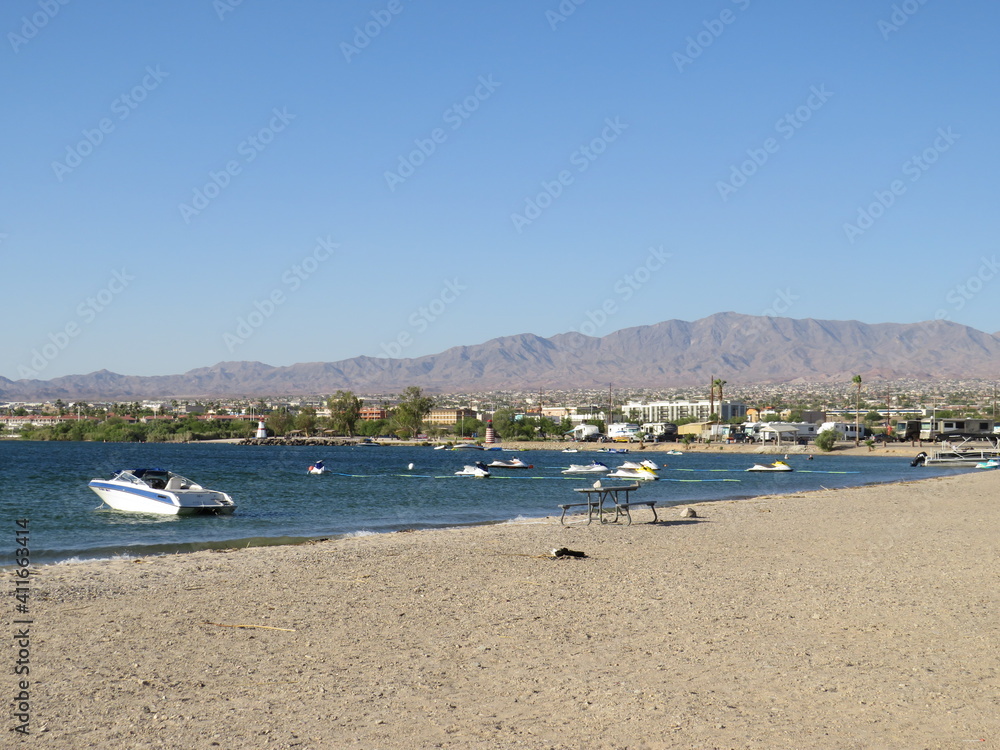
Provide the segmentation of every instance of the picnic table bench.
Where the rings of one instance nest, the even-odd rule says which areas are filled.
[[[628,521],[629,526],[632,522],[630,507],[638,505],[645,505],[653,511],[653,523],[658,522],[655,506],[657,501],[631,501],[629,493],[639,489],[639,483],[626,485],[615,485],[581,488],[575,488],[574,491],[586,494],[587,498],[586,502],[559,504],[562,511],[560,522],[564,526],[567,510],[576,507],[587,506],[587,526],[592,522],[596,510],[600,523],[616,523],[622,514]],[[608,521],[604,519],[605,505],[610,499],[614,507],[614,518]],[[624,494],[624,501],[619,499],[619,494]],[[611,507],[606,509],[610,513]]]

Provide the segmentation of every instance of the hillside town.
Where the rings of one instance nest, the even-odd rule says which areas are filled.
[[[840,440],[934,440],[934,433],[966,432],[966,425],[938,423],[934,420],[978,419],[974,433],[993,434],[996,421],[997,384],[982,380],[925,382],[905,381],[792,384],[728,385],[723,378],[714,378],[702,388],[617,390],[611,385],[605,390],[500,391],[434,394],[413,386],[401,394],[355,394],[348,391],[304,397],[270,397],[214,400],[178,399],[125,402],[76,401],[12,402],[0,404],[0,435],[6,439],[95,440],[130,442],[179,442],[214,439],[242,439],[265,434],[270,437],[344,437],[380,440],[482,439],[486,425],[491,423],[500,439],[526,441],[558,439],[605,440],[679,440],[687,442],[781,440],[799,442],[813,441],[824,428],[834,430]],[[613,425],[629,426],[617,436],[608,433]]]

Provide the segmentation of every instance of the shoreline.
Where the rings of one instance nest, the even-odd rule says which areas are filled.
[[[524,451],[547,450],[559,452],[568,449],[574,449],[581,453],[596,453],[609,448],[625,448],[631,453],[652,452],[658,453],[673,450],[679,450],[685,453],[727,453],[751,455],[799,455],[844,456],[856,455],[897,457],[902,456],[914,456],[921,451],[927,452],[940,449],[942,445],[935,443],[917,444],[903,443],[879,444],[870,449],[864,445],[856,447],[849,443],[840,443],[831,451],[822,451],[812,443],[805,445],[759,445],[744,443],[723,444],[718,442],[709,444],[695,443],[685,446],[682,442],[646,443],[584,443],[568,441],[508,441],[494,446],[507,451]],[[315,445],[333,449],[356,447],[357,444],[330,444],[327,438],[296,438],[297,443],[265,445],[242,445],[244,438],[221,438],[217,439],[159,443],[141,443],[151,445],[229,445],[252,448],[295,447]],[[379,447],[432,447],[443,442],[403,440],[376,440]],[[9,437],[9,442],[26,442],[43,443],[52,441],[22,441],[15,437]],[[55,441],[60,442],[93,442],[89,441]]]
[[[951,747],[1000,735],[997,575],[1000,508],[996,474],[985,472],[894,484],[694,504],[698,518],[684,518],[672,507],[658,524],[560,526],[557,520],[383,534],[301,545],[198,552],[137,560],[111,560],[40,568],[33,580],[32,733],[45,734],[45,747],[220,747],[609,748],[709,748]],[[550,559],[551,547],[584,550],[587,558]]]
[[[341,533],[318,534],[314,536],[257,536],[209,541],[183,542],[172,545],[168,543],[153,543],[145,546],[164,549],[153,551],[138,549],[108,556],[89,556],[85,553],[78,553],[69,558],[43,562],[40,566],[71,565],[116,560],[141,561],[147,558],[160,558],[165,556],[195,554],[202,552],[227,552],[235,550],[274,547],[294,547],[330,541],[391,534],[487,527],[510,524],[558,522],[560,513],[556,512],[551,515],[471,521],[459,524],[445,523],[435,526],[377,531],[358,529]],[[681,500],[657,502],[657,513],[666,513],[676,508],[699,505],[711,506],[720,503],[753,501],[765,497],[807,496],[819,492],[838,491],[824,488],[816,490],[801,490],[791,489],[784,493],[733,495],[711,500]],[[843,489],[871,487],[891,487],[940,478],[916,475],[912,478],[888,482],[875,481]],[[10,569],[5,566],[0,566],[0,571]]]
[[[892,456],[915,456],[917,452],[939,449],[939,444],[929,443],[925,445],[905,443],[877,444],[872,450],[863,444],[857,447],[849,443],[840,443],[831,451],[823,452],[812,443],[805,445],[758,445],[747,443],[734,443],[730,444],[714,443],[709,444],[695,443],[686,446],[680,442],[644,443],[584,443],[568,441],[509,441],[495,443],[496,447],[508,451],[522,451],[547,450],[559,452],[568,449],[574,449],[581,453],[596,453],[609,448],[627,448],[629,453],[650,452],[665,452],[671,450],[694,453],[714,453],[719,452],[752,455],[793,454],[803,455],[807,454],[829,456],[853,455]],[[448,441],[381,440],[377,442],[380,447],[431,447]],[[238,445],[242,439],[220,439],[196,442]],[[239,447],[286,447],[279,445],[261,446],[243,445]],[[349,445],[323,447],[355,447]],[[326,439],[316,438],[317,444]],[[312,439],[305,438],[306,444]]]

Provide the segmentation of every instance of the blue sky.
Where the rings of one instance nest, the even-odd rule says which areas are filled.
[[[596,335],[671,319],[693,320],[723,311],[805,318],[911,323],[940,317],[995,333],[997,288],[998,47],[999,5],[985,0],[814,3],[725,0],[692,3],[510,0],[504,3],[185,0],[179,3],[13,0],[0,6],[3,155],[0,160],[0,259],[4,273],[2,376],[48,378],[103,369],[134,375],[173,374],[223,361],[256,360],[275,365],[370,356],[419,356],[515,333]]]

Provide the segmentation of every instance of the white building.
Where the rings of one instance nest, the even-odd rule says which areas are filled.
[[[646,423],[676,422],[682,419],[695,419],[699,421],[708,421],[713,411],[721,421],[728,421],[733,418],[746,416],[747,408],[744,403],[732,401],[712,402],[706,399],[697,401],[679,400],[653,402],[648,404],[632,402],[623,405],[622,412],[626,417]]]

